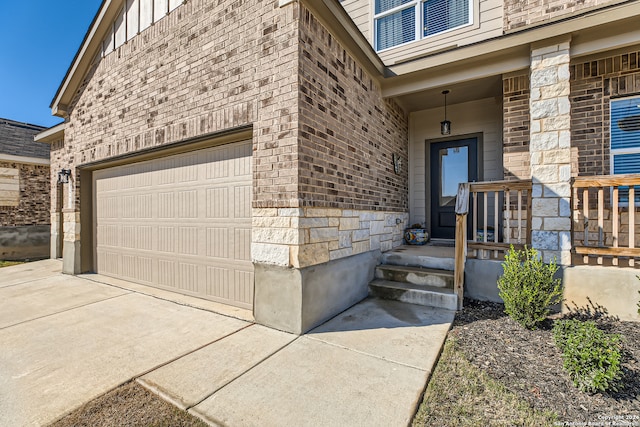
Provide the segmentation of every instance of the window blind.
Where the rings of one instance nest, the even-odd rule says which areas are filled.
[[[375,13],[378,14],[394,8],[405,4],[414,2],[414,0],[376,0],[376,8]]]
[[[611,150],[626,149],[640,149],[640,97],[615,100],[611,100]],[[640,168],[635,170],[640,173]]]
[[[423,10],[423,36],[427,36],[439,33],[465,24],[469,23],[469,0],[429,0],[424,3]]]
[[[415,7],[411,7],[378,19],[376,25],[378,46],[377,44],[378,51],[384,49],[414,40],[416,31],[415,22]]]
[[[624,99],[612,100],[610,104],[610,126],[611,158],[612,174],[629,174],[640,173],[640,97],[634,97]],[[619,200],[622,205],[629,203],[629,187],[622,185],[619,189]],[[640,187],[635,187],[636,195],[633,202],[640,205]]]

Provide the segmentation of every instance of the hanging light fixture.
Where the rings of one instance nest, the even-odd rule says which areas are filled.
[[[58,173],[58,179],[57,183],[60,184],[65,184],[69,183],[69,179],[71,175],[71,170],[69,169],[61,169]]]
[[[444,135],[449,135],[451,132],[451,123],[447,118],[447,94],[451,91],[447,90],[441,91],[444,96],[444,120],[440,123],[441,125],[441,134]]]

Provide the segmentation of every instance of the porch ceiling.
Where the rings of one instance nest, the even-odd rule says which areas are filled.
[[[470,81],[448,85],[400,96],[396,98],[407,112],[419,111],[443,106],[444,102],[444,98],[442,94],[443,89],[451,91],[447,96],[447,104],[449,105],[467,102],[486,98],[497,97],[501,97],[502,93],[502,79],[501,75],[497,75]]]

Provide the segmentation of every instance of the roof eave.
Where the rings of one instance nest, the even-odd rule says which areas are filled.
[[[69,68],[50,105],[52,111],[52,115],[64,118],[68,115],[68,108],[76,91],[90,67],[95,57],[102,45],[102,39],[108,27],[111,23],[122,6],[123,0],[103,0],[103,1],[88,30]]]
[[[48,143],[50,144],[56,141],[63,140],[64,138],[64,131],[66,127],[66,123],[64,122],[43,131],[39,133],[34,136],[34,142]]]

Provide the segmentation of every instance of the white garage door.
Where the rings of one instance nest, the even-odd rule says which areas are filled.
[[[94,189],[95,243],[95,268],[97,273],[209,299],[250,309],[253,303],[254,275],[250,256],[251,228],[251,191],[252,187],[251,158],[252,149],[251,142],[241,142],[93,172]]]

